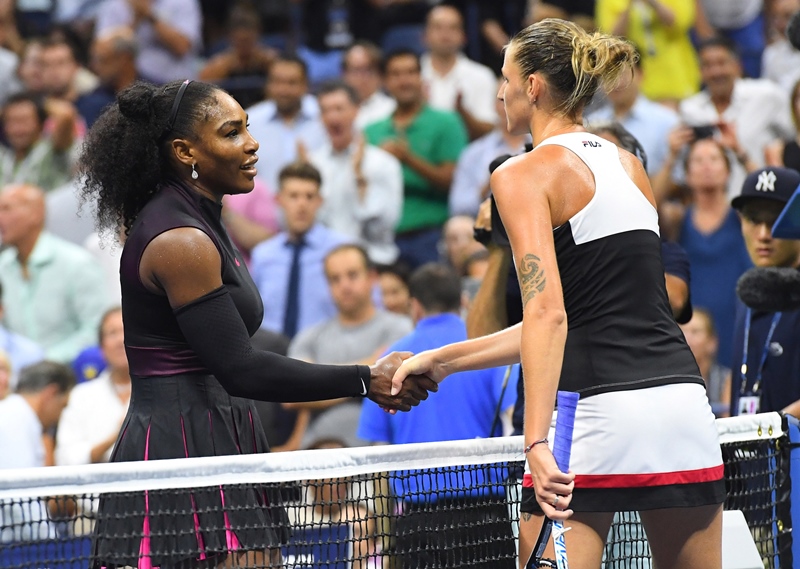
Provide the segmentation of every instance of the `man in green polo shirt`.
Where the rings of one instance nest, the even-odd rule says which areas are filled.
[[[400,251],[400,258],[415,267],[427,262],[438,261],[437,244],[441,236],[441,229],[448,217],[448,195],[455,166],[461,152],[468,142],[466,130],[461,119],[456,113],[431,109],[427,104],[424,96],[419,57],[413,51],[401,50],[389,54],[383,62],[384,87],[396,101],[398,107],[389,118],[367,126],[364,131],[367,141],[393,154],[402,163],[404,184],[404,200],[401,218],[396,229],[396,241]]]

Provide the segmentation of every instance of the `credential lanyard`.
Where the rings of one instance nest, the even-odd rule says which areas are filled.
[[[770,344],[776,328],[782,316],[781,311],[774,314],[762,351],[756,372],[756,376],[752,391],[753,395],[758,395],[760,390],[762,378],[762,372],[768,356]],[[743,396],[746,392],[747,385],[748,359],[750,330],[752,318],[752,311],[749,307],[746,312],[745,320],[743,354],[742,363],[740,370],[741,380],[741,387],[740,391]]]

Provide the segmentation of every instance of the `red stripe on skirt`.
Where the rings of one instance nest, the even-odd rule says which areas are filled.
[[[662,473],[632,474],[602,475],[576,475],[575,482],[576,487],[585,488],[630,488],[713,482],[721,479],[724,475],[724,465],[700,469]]]
[[[700,469],[662,473],[630,474],[595,475],[575,475],[575,488],[629,488],[662,486],[680,484],[688,484],[710,482],[720,480],[724,475],[724,465]],[[534,488],[532,474],[525,474],[523,478],[523,488]]]

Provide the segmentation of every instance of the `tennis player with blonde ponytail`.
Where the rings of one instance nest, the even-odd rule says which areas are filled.
[[[505,52],[503,83],[498,94],[505,104],[510,133],[531,133],[535,149],[505,162],[491,177],[491,186],[513,250],[524,305],[523,323],[495,334],[425,352],[406,360],[394,376],[395,389],[410,375],[425,374],[438,382],[455,372],[522,361],[524,369],[526,465],[520,543],[521,568],[526,566],[544,517],[564,521],[566,546],[571,569],[598,569],[614,511],[640,511],[658,569],[721,569],[722,504],[725,494],[722,459],[713,416],[698,367],[672,315],[666,291],[655,200],[645,171],[637,157],[584,130],[582,111],[600,86],[629,80],[636,53],[626,40],[602,34],[589,34],[570,22],[548,19],[528,27],[512,39]],[[557,390],[579,392],[569,473],[560,472],[553,457],[551,429]],[[552,546],[530,566],[554,567]]]

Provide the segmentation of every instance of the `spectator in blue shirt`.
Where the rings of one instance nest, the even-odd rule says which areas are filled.
[[[259,142],[261,155],[269,158],[259,163],[257,179],[265,183],[270,190],[274,192],[278,186],[279,171],[285,166],[297,160],[307,159],[305,155],[321,147],[327,138],[325,130],[319,117],[319,109],[316,99],[308,93],[308,72],[305,62],[297,57],[282,56],[274,61],[270,69],[267,85],[267,100],[247,108],[250,134]]]
[[[263,328],[283,334],[290,339],[305,328],[336,317],[336,308],[330,294],[324,271],[324,258],[331,250],[344,243],[350,242],[349,238],[332,231],[317,222],[317,214],[322,204],[322,198],[320,193],[321,177],[317,169],[305,162],[296,162],[283,168],[279,175],[278,203],[284,214],[286,229],[252,249],[251,274],[263,300],[264,307]]]
[[[733,332],[733,342],[731,394],[731,416],[763,412],[783,412],[796,417],[800,416],[800,309],[774,313],[749,309],[737,300]],[[800,241],[772,238],[772,226],[800,183],[800,173],[787,168],[769,167],[751,173],[746,179],[739,196],[731,202],[741,220],[741,231],[754,266],[761,268],[775,267],[800,269]]]
[[[505,154],[514,155],[522,152],[526,143],[530,142],[530,135],[513,135],[508,132],[505,110],[502,100],[495,99],[495,109],[497,117],[495,128],[487,134],[470,143],[460,155],[454,173],[449,195],[449,210],[451,216],[460,215],[477,216],[480,204],[489,195],[489,165],[496,158]]]
[[[404,515],[398,518],[396,552],[402,567],[445,566],[475,566],[475,559],[492,559],[491,567],[513,567],[514,549],[500,472],[488,468],[456,472],[441,468],[435,476],[411,472],[392,478],[394,496],[401,502]],[[458,382],[443,383],[435,397],[406,414],[390,415],[371,402],[365,401],[357,435],[366,440],[396,444],[467,439],[502,435],[500,413],[513,406],[519,369],[495,368],[481,371],[464,372]],[[391,346],[390,351],[410,351],[416,353],[467,339],[466,326],[459,316],[461,305],[461,286],[459,277],[449,267],[439,264],[425,264],[413,274],[409,284],[415,331]],[[481,555],[477,554],[477,546],[467,545],[483,543]],[[459,516],[459,523],[454,523],[453,516]]]
[[[663,237],[677,241],[685,250],[691,266],[692,280],[690,286],[692,302],[709,310],[717,327],[719,338],[718,360],[722,364],[730,367],[736,301],[735,286],[738,278],[753,265],[743,239],[739,216],[729,203],[726,190],[731,170],[729,158],[723,146],[715,138],[700,138],[689,144],[685,161],[686,180],[691,200],[687,206],[662,208],[660,220]]]

